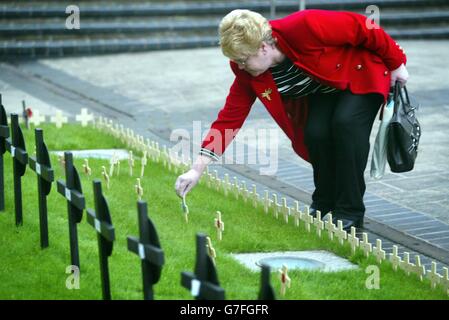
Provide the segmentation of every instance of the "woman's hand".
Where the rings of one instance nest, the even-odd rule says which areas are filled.
[[[391,72],[391,87],[393,87],[395,85],[396,81],[399,81],[402,87],[405,85],[408,79],[409,75],[407,70],[404,64],[401,64],[398,68],[392,71]]]
[[[179,176],[175,184],[175,186],[176,192],[178,196],[183,197],[197,184],[200,178],[202,173],[197,170],[192,168],[193,169],[191,169],[185,173]]]
[[[205,170],[208,164],[212,162],[212,160],[210,157],[199,155],[193,164],[191,169],[177,178],[175,185],[176,192],[178,196],[183,197],[197,184],[202,174]]]

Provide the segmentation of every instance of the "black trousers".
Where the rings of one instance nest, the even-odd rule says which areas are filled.
[[[321,93],[308,95],[309,109],[305,130],[305,143],[308,149],[311,163],[313,167],[315,190],[312,196],[312,207],[321,211],[323,214],[332,211],[334,216],[345,218],[363,218],[365,211],[363,199],[366,188],[364,177],[364,173],[367,163],[370,145],[369,140],[371,130],[378,111],[383,101],[383,97],[379,94],[375,93],[356,95],[347,90],[334,93],[323,94]]]

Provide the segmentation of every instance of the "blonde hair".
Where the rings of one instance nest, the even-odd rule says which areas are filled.
[[[237,9],[230,12],[221,20],[219,27],[220,44],[223,54],[234,61],[241,60],[257,53],[261,46],[263,41],[267,42],[269,44],[274,44],[271,27],[267,19],[258,13],[248,10]]]

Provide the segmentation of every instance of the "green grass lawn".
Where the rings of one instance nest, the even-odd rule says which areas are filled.
[[[154,287],[155,299],[192,299],[189,292],[180,285],[180,271],[193,271],[195,255],[195,233],[202,232],[210,235],[217,253],[216,265],[219,279],[228,299],[256,299],[259,289],[260,274],[248,270],[230,257],[229,253],[237,253],[300,250],[329,250],[359,265],[359,270],[329,273],[305,271],[289,271],[292,283],[284,299],[449,299],[440,287],[433,291],[428,280],[421,281],[414,275],[408,276],[401,270],[395,272],[387,260],[380,265],[380,289],[366,289],[365,282],[369,275],[365,271],[367,266],[377,264],[373,257],[365,258],[362,251],[352,255],[349,245],[340,246],[337,240],[330,241],[325,233],[322,238],[316,237],[313,226],[311,233],[307,233],[302,223],[299,228],[264,213],[262,208],[254,209],[252,205],[210,189],[203,183],[197,186],[187,197],[190,212],[188,225],[184,219],[179,200],[174,191],[174,185],[177,175],[168,171],[161,164],[149,162],[142,183],[150,217],[156,226],[165,255],[165,261],[160,282]],[[23,180],[23,226],[15,227],[12,163],[9,153],[4,156],[5,162],[5,184],[6,210],[0,214],[0,299],[102,299],[96,231],[86,222],[86,212],[78,228],[81,274],[79,290],[68,290],[65,285],[67,277],[66,270],[70,263],[67,208],[66,200],[57,192],[55,183],[48,198],[48,215],[50,248],[40,250],[37,190],[36,174],[28,168]],[[127,161],[122,161],[120,176],[112,177],[110,190],[103,182],[103,190],[108,201],[116,234],[113,254],[109,260],[112,299],[142,299],[142,281],[139,257],[127,250],[127,235],[138,236],[136,195],[134,191],[135,177],[129,177]],[[120,141],[91,127],[85,128],[74,125],[68,125],[59,130],[50,125],[43,125],[45,142],[50,150],[109,148],[126,148]],[[90,159],[89,163],[93,174],[90,179],[82,173],[83,159],[74,159],[81,177],[87,208],[94,208],[92,178],[101,178],[101,165],[109,166],[109,161]],[[218,242],[213,224],[216,210],[220,210],[226,226],[222,241]],[[34,149],[34,130],[24,131],[28,152]],[[56,178],[65,180],[63,171],[54,155],[52,161]],[[273,273],[271,280],[278,298],[280,286],[277,273]],[[140,162],[136,161],[135,173],[140,172]]]

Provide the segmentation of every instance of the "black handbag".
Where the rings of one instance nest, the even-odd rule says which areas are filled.
[[[391,171],[397,173],[410,171],[413,169],[418,152],[418,146],[421,135],[421,127],[415,113],[418,107],[416,104],[412,106],[406,87],[401,87],[399,82],[396,82],[391,98],[394,99],[394,112],[390,123],[388,127],[387,152],[387,158]]]

